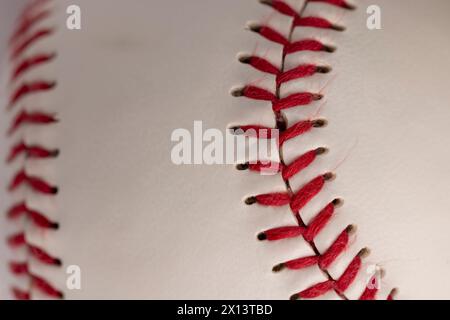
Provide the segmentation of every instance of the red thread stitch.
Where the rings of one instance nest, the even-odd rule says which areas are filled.
[[[260,163],[252,164],[247,163],[236,166],[240,170],[262,171],[269,165],[274,165],[277,172],[281,172],[287,188],[287,192],[264,194],[247,198],[245,202],[249,205],[256,203],[265,206],[283,206],[289,204],[298,221],[298,226],[280,227],[262,232],[258,235],[258,239],[272,241],[301,236],[308,242],[316,253],[316,256],[294,259],[280,264],[274,267],[273,271],[278,272],[285,268],[297,270],[317,264],[324,273],[328,279],[292,296],[293,299],[304,298],[314,298],[333,290],[340,296],[346,300],[345,291],[355,279],[361,267],[361,258],[367,254],[367,249],[362,250],[347,267],[344,273],[335,281],[326,270],[346,248],[349,242],[349,236],[355,231],[353,226],[347,227],[324,253],[320,254],[314,243],[314,239],[334,215],[335,209],[341,202],[338,198],[328,205],[306,226],[300,216],[299,211],[314,197],[322,190],[326,181],[332,179],[333,175],[328,173],[314,179],[294,194],[290,188],[289,179],[307,167],[315,160],[317,156],[326,152],[326,148],[319,148],[301,156],[289,165],[284,164],[283,160],[279,163],[264,164]],[[303,17],[302,14],[310,1],[307,0],[299,15],[285,3],[279,0],[261,0],[261,2],[286,15],[293,17],[292,29],[288,39],[270,27],[253,25],[249,28],[268,40],[282,45],[284,55],[281,69],[277,71],[274,67],[267,65],[266,60],[263,64],[251,63],[249,56],[240,62],[248,63],[260,71],[276,75],[276,94],[272,94],[266,90],[251,86],[233,92],[233,96],[242,96],[252,99],[271,102],[277,122],[277,126],[281,131],[279,145],[280,149],[286,141],[306,133],[315,127],[319,128],[327,124],[325,120],[301,121],[286,129],[286,123],[280,112],[285,109],[309,105],[314,101],[322,99],[322,95],[316,93],[306,92],[296,93],[286,98],[280,99],[279,94],[281,85],[289,81],[312,76],[316,73],[327,73],[332,69],[326,66],[306,65],[300,65],[293,69],[285,71],[284,66],[285,56],[291,53],[302,51],[319,51],[334,52],[335,48],[324,44],[314,39],[304,39],[291,44],[292,30],[297,26],[316,28],[325,28],[343,32],[343,27],[335,25],[322,17]],[[352,10],[353,6],[342,0],[313,0]],[[361,294],[361,298],[369,298],[376,294],[367,290]],[[264,128],[257,125],[239,127],[245,131],[245,127],[255,130]],[[252,135],[258,137],[258,132]]]
[[[32,31],[33,27],[39,22],[48,18],[51,12],[50,10],[43,10],[40,8],[51,0],[35,0],[27,6],[20,18],[15,33],[11,36],[10,44],[12,48],[11,60],[17,59],[11,75],[11,81],[13,81],[33,68],[48,63],[55,57],[54,53],[44,53],[25,58],[21,57],[23,52],[34,44],[53,33],[53,29],[44,28]],[[52,286],[48,281],[37,275],[30,273],[27,260],[23,262],[10,262],[10,269],[13,274],[19,276],[27,276],[31,282],[31,289],[27,291],[14,287],[10,290],[16,299],[27,300],[31,299],[32,288],[51,298],[63,299],[63,293]],[[13,177],[8,190],[13,191],[24,184],[38,195],[45,196],[52,196],[57,193],[57,187],[50,184],[42,178],[28,175],[23,168]],[[22,217],[32,222],[35,227],[45,229],[56,229],[60,226],[46,217],[44,213],[29,208],[24,200],[13,205],[7,213],[9,219],[16,219]],[[61,260],[48,254],[44,249],[27,243],[25,233],[21,232],[11,236],[7,240],[10,247],[14,249],[25,247],[31,256],[41,263],[54,266],[61,266]],[[60,154],[57,149],[50,149],[37,145],[28,145],[24,140],[12,146],[7,162],[13,162],[19,155],[24,154],[27,159],[48,159],[56,157]],[[21,111],[14,119],[8,132],[9,136],[25,125],[50,125],[58,122],[54,115],[42,112],[34,112]],[[56,83],[43,80],[38,80],[28,83],[20,83],[11,96],[9,105],[10,109],[21,99],[25,96],[54,89]]]

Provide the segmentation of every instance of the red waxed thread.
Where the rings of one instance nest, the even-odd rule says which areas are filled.
[[[252,57],[244,57],[239,60],[243,63],[245,63],[250,65],[256,69],[265,73],[273,74],[276,75],[279,73],[279,69],[268,61],[266,59],[255,56],[250,56]]]
[[[263,27],[255,27],[253,30],[257,32],[262,36],[270,41],[278,43],[284,46],[288,44],[289,42],[285,37],[276,31],[271,28],[266,26],[261,26]]]
[[[342,293],[347,290],[348,287],[352,284],[356,277],[361,267],[362,263],[361,257],[358,254],[352,261],[341,276],[336,282],[336,283],[335,287],[338,292]]]
[[[24,215],[28,216],[33,222],[37,226],[42,228],[51,229],[56,229],[58,226],[58,224],[51,221],[42,214],[37,211],[29,209],[25,203],[26,202],[22,202],[17,204],[9,209],[7,214],[9,219],[16,219]]]
[[[22,74],[34,67],[41,65],[48,62],[52,60],[55,56],[54,54],[38,54],[21,62],[14,70],[11,78],[14,80]]]
[[[310,222],[304,235],[305,240],[312,242],[314,239],[326,225],[330,220],[335,210],[335,205],[332,203],[330,203]]]
[[[23,275],[28,274],[28,265],[25,261],[25,263],[15,262],[10,262],[9,267],[10,271],[15,275]]]
[[[326,49],[326,47],[320,42],[316,40],[310,39],[305,39],[307,40],[303,40],[292,43],[287,45],[284,50],[285,54],[291,54],[296,52],[305,51],[322,51]]]
[[[312,299],[321,296],[334,289],[334,282],[333,280],[329,280],[324,282],[316,284],[309,288],[299,293],[292,296],[291,295],[291,300],[296,300],[300,298],[305,299]]]
[[[18,300],[30,300],[30,293],[17,288],[13,288],[12,291],[12,293],[15,299]]]
[[[319,257],[315,256],[310,256],[312,257],[307,257],[291,260],[286,262],[282,264],[285,268],[292,270],[297,270],[306,268],[314,265],[317,264]]]
[[[49,10],[45,10],[36,14],[32,14],[23,17],[19,25],[14,32],[11,38],[10,39],[9,43],[12,44],[16,41],[24,34],[28,32],[31,28],[39,22],[45,19],[50,16],[50,12]]]
[[[364,300],[362,301],[371,300],[375,300],[376,298],[377,292],[378,294],[378,289],[375,287],[366,287],[364,291],[360,297],[359,296],[359,300]]]
[[[256,196],[255,199],[258,204],[265,206],[275,206],[275,207],[279,206],[283,206],[289,204],[290,200],[289,194],[285,193],[271,193],[269,194],[265,194]]]
[[[280,240],[298,237],[302,235],[304,233],[305,229],[304,227],[294,226],[290,226],[288,227],[283,227],[271,229],[263,232],[258,235],[258,238],[261,240],[275,241]]]
[[[19,142],[18,144],[12,147],[9,155],[6,162],[10,163],[16,159],[19,155],[24,154],[29,158],[35,158],[39,159],[44,158],[49,158],[57,156],[59,152],[56,150],[49,150],[42,147],[36,146],[28,146],[24,143],[23,142]]]
[[[46,229],[56,229],[58,228],[58,224],[51,221],[46,217],[42,214],[36,211],[32,210],[28,210],[28,216],[33,222],[36,226]]]
[[[300,211],[305,205],[321,191],[324,185],[326,180],[325,180],[324,176],[319,176],[307,184],[294,195],[290,204],[293,211],[296,212]]]
[[[315,74],[317,70],[317,66],[313,65],[301,65],[297,67],[288,71],[282,73],[278,76],[276,81],[278,86],[286,82],[297,79],[311,76]]]
[[[353,5],[348,4],[345,0],[308,0],[308,2],[321,2],[326,3],[340,7],[348,9],[352,9],[354,8]]]
[[[62,262],[58,259],[53,257],[43,250],[39,248],[34,246],[28,245],[28,248],[30,253],[34,258],[43,263],[49,265],[55,265],[60,266]]]
[[[10,58],[15,59],[26,50],[26,49],[39,40],[48,36],[52,34],[54,30],[50,29],[42,29],[37,31],[25,39],[15,47]]]
[[[315,160],[317,156],[317,152],[314,150],[309,152],[308,152],[295,160],[289,165],[284,168],[283,167],[282,175],[284,180],[286,181],[306,168]]]
[[[286,141],[296,137],[305,133],[309,131],[313,128],[313,122],[311,121],[302,121],[295,124],[280,134],[279,141],[279,145],[282,146]]]
[[[323,18],[317,17],[298,17],[294,22],[295,26],[309,27],[322,28],[326,29],[331,28],[333,28],[333,24],[327,20]]]
[[[13,206],[8,210],[7,215],[9,219],[16,219],[27,213],[28,209],[24,201]]]
[[[17,248],[26,245],[25,233],[19,233],[11,236],[7,239],[8,245],[14,248]]]
[[[321,99],[322,97],[323,96],[307,92],[303,92],[301,93],[296,93],[289,96],[285,98],[283,98],[273,103],[273,110],[277,112],[283,110],[291,108],[310,104],[314,101]]]
[[[346,248],[348,244],[349,240],[349,234],[351,227],[349,227],[341,233],[335,241],[328,249],[320,258],[319,263],[319,267],[324,270],[326,270]]]
[[[62,299],[64,294],[60,291],[56,289],[49,283],[45,280],[37,276],[33,275],[31,275],[32,281],[32,287],[33,287],[52,298]]]
[[[35,191],[39,193],[45,194],[49,194],[49,195],[57,193],[57,188],[52,186],[45,181],[39,178],[28,176],[24,170],[22,170],[16,174],[11,183],[8,190],[13,191],[19,187],[23,184],[27,184],[29,186]]]
[[[11,107],[19,100],[25,96],[31,93],[36,93],[42,91],[47,91],[54,88],[56,83],[44,81],[37,81],[35,82],[22,84],[13,94],[10,99],[9,107]]]
[[[54,115],[42,112],[28,112],[23,109],[16,117],[13,122],[13,123],[8,132],[9,135],[13,134],[14,132],[22,126],[28,124],[41,125],[52,124],[58,122]]]
[[[276,101],[276,96],[272,93],[264,89],[254,86],[247,86],[242,90],[242,95],[248,98],[256,100],[271,101]]]
[[[279,12],[286,15],[291,16],[293,17],[297,15],[297,12],[282,0],[261,0],[262,3],[269,5],[274,9]]]

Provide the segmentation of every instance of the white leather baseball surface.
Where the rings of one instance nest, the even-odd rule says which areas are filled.
[[[446,275],[450,267],[450,196],[449,147],[450,89],[449,0],[286,0],[282,1],[230,0],[95,0],[36,0],[14,26],[20,29],[9,45],[2,82],[3,115],[0,121],[2,155],[12,161],[0,165],[2,230],[10,245],[1,245],[1,298],[56,299],[392,299],[450,299],[450,280]],[[281,142],[271,160],[282,163],[280,173],[268,175],[246,169],[244,158],[234,164],[174,164],[172,133],[183,128],[194,134],[194,122],[201,122],[203,131],[217,129],[224,134],[231,128],[251,126],[280,129]],[[82,30],[67,29],[67,8],[75,4],[81,9]],[[81,288],[73,289],[67,284],[74,266],[81,272]],[[373,8],[381,10],[381,29],[369,28]]]

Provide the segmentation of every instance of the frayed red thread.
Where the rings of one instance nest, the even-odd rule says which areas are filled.
[[[316,150],[312,150],[312,151],[306,153],[295,160],[289,165],[284,167],[282,171],[282,176],[285,181],[289,180],[291,178],[306,168],[315,160],[317,156],[317,152]]]
[[[287,15],[293,17],[297,16],[297,12],[291,7],[283,1],[281,0],[260,0],[261,3],[271,6],[273,9],[285,15]]]
[[[40,248],[36,247],[37,246],[28,245],[28,249],[31,255],[37,260],[44,264],[50,265],[61,266],[62,264],[60,259],[53,257],[46,252]]]
[[[20,55],[29,47],[38,41],[44,38],[49,36],[53,33],[53,29],[40,29],[42,30],[38,30],[18,44],[13,50],[11,57],[11,59],[15,59]]]
[[[309,257],[305,257],[291,260],[274,267],[273,271],[277,272],[284,268],[286,268],[290,270],[298,270],[307,268],[315,265],[318,263],[319,257],[317,256],[311,256]]]
[[[307,184],[294,195],[291,201],[290,205],[293,212],[298,212],[313,198],[320,192],[325,184],[326,180],[324,176],[319,176]]]
[[[41,213],[35,210],[29,209],[25,203],[22,202],[15,205],[9,209],[7,215],[9,219],[16,219],[22,216],[26,216],[37,226],[41,228],[48,229],[56,229],[60,226],[58,224],[51,221],[47,218]]]
[[[291,298],[292,300],[303,299],[311,299],[319,297],[324,295],[330,291],[334,290],[342,295],[354,281],[361,267],[362,261],[359,253],[352,261],[338,280],[329,280],[315,285],[303,291],[293,295]]]
[[[30,176],[23,170],[21,170],[15,175],[10,184],[9,188],[10,192],[15,190],[22,185],[27,185],[36,192],[49,195],[53,195],[57,193],[58,190],[57,187],[52,186],[47,182],[41,179],[36,177]]]
[[[35,275],[31,275],[32,285],[32,287],[38,290],[42,293],[52,298],[61,299],[63,298],[63,293],[60,291],[56,289],[48,282],[42,278],[39,277]]]
[[[256,26],[252,27],[252,26],[249,28],[253,31],[258,33],[263,37],[270,41],[280,44],[284,46],[288,44],[289,42],[284,36],[270,27],[266,26]]]
[[[259,240],[263,240],[274,241],[286,239],[298,237],[304,234],[305,229],[304,227],[294,226],[290,226],[288,227],[284,227],[276,228],[264,231],[259,234],[258,237]]]
[[[12,147],[9,155],[6,162],[10,163],[16,159],[19,155],[24,154],[27,158],[40,159],[51,158],[55,157],[59,154],[58,150],[51,150],[38,146],[28,146],[23,142],[19,142],[18,144]]]
[[[311,39],[307,39],[288,44],[285,48],[284,51],[285,54],[290,54],[302,51],[323,51],[327,50],[327,47],[322,43],[316,40]]]
[[[265,59],[260,57],[255,56],[252,56],[248,57],[243,57],[239,60],[243,63],[251,65],[251,66],[260,71],[266,73],[277,75],[279,74],[279,68],[278,68],[271,63]]]
[[[333,24],[329,21],[323,18],[319,17],[297,17],[294,22],[295,26],[310,27],[321,28],[328,29],[333,27]]]
[[[317,66],[315,65],[301,65],[297,67],[288,71],[282,73],[278,75],[276,81],[278,86],[289,81],[301,78],[309,77],[313,75],[317,72]]]
[[[29,270],[28,268],[28,264],[25,262],[10,262],[9,267],[10,271],[15,275],[19,276],[28,274]]]
[[[14,120],[12,125],[8,131],[8,134],[11,135],[22,126],[30,124],[37,125],[44,125],[56,123],[58,121],[54,115],[48,113],[40,112],[28,112],[24,110],[18,114]]]
[[[245,87],[241,90],[240,95],[244,96],[250,99],[266,101],[270,101],[272,102],[276,101],[276,96],[272,93],[264,89],[254,86],[249,85]]]
[[[27,83],[23,83],[12,95],[10,99],[9,108],[10,108],[18,101],[25,96],[32,93],[36,93],[50,90],[54,88],[56,84],[54,82],[42,81],[34,81],[36,82]]]
[[[279,145],[282,146],[286,141],[294,138],[300,135],[304,134],[308,132],[313,128],[313,124],[315,124],[311,121],[300,121],[289,128],[285,131],[280,134],[279,141]]]
[[[329,222],[335,211],[335,204],[331,203],[325,207],[310,223],[308,226],[307,230],[304,235],[305,240],[309,242],[312,242],[315,238],[326,225]]]
[[[345,251],[349,242],[350,236],[349,238],[349,233],[352,232],[352,228],[349,227],[341,233],[334,242],[320,258],[319,263],[319,267],[323,270],[327,270],[329,267],[336,259],[341,253]]]
[[[12,288],[12,293],[13,297],[17,300],[30,300],[30,293],[26,291],[16,288]]]
[[[32,68],[46,63],[54,59],[55,55],[56,54],[38,54],[22,61],[22,62],[18,64],[16,68],[14,70],[11,79],[14,80],[24,73]]]
[[[255,199],[258,204],[265,206],[284,206],[290,203],[290,198],[288,194],[286,193],[271,193],[269,194],[264,194],[256,196]]]
[[[7,242],[10,247],[14,248],[18,248],[23,246],[27,244],[26,243],[25,234],[22,232],[8,237]]]
[[[315,101],[319,100],[323,97],[320,95],[307,92],[303,92],[301,93],[296,93],[289,96],[285,98],[283,98],[277,101],[273,104],[273,110],[276,112],[283,110],[305,105],[308,105]]]

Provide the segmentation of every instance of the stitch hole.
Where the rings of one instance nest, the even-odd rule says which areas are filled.
[[[259,23],[252,21],[248,22],[247,21],[246,28],[249,30],[253,32],[259,33],[262,27]]]
[[[332,25],[331,28],[333,30],[341,32],[345,31],[347,29],[343,26],[336,25]]]
[[[336,175],[332,173],[329,172],[329,173],[324,174],[323,177],[325,181],[331,181],[335,179],[336,177]]]
[[[51,194],[55,194],[54,195],[58,194],[59,190],[58,187],[52,187],[51,190]]]
[[[245,204],[249,205],[253,205],[253,204],[257,203],[257,201],[256,197],[247,197],[249,198],[245,199]]]
[[[333,206],[337,208],[338,207],[342,207],[344,203],[345,202],[341,199],[337,198],[338,199],[334,199],[332,202]]]
[[[236,88],[232,88],[230,92],[231,96],[236,97],[242,97],[244,93],[245,88],[243,87],[234,87]]]
[[[252,57],[252,56],[246,53],[239,53],[237,57],[239,61],[240,62],[244,64],[249,64]]]
[[[324,119],[318,119],[313,121],[312,122],[312,126],[315,128],[320,128],[324,127],[328,125],[328,122]]]
[[[267,240],[267,235],[263,232],[262,232],[258,234],[257,238],[259,241],[263,241]]]
[[[60,227],[59,223],[52,223],[50,226],[50,228],[54,230],[58,230]]]
[[[323,155],[329,152],[330,151],[326,148],[324,147],[320,147],[316,149],[315,152],[317,156]]]
[[[316,66],[316,71],[317,73],[321,73],[325,74],[331,72],[332,68],[327,66]]]
[[[54,260],[54,265],[60,267],[62,266],[62,262],[61,259],[57,258]]]
[[[272,270],[275,274],[276,273],[280,272],[285,269],[285,264],[283,263],[281,263],[276,265],[272,268]]]
[[[249,163],[243,163],[245,164],[240,164],[236,165],[236,169],[240,171],[244,171],[249,169]]]
[[[338,49],[335,47],[327,45],[323,45],[323,51],[330,53],[333,53]]]
[[[371,252],[369,248],[365,248],[361,249],[357,255],[362,259],[367,258],[370,254]]]

